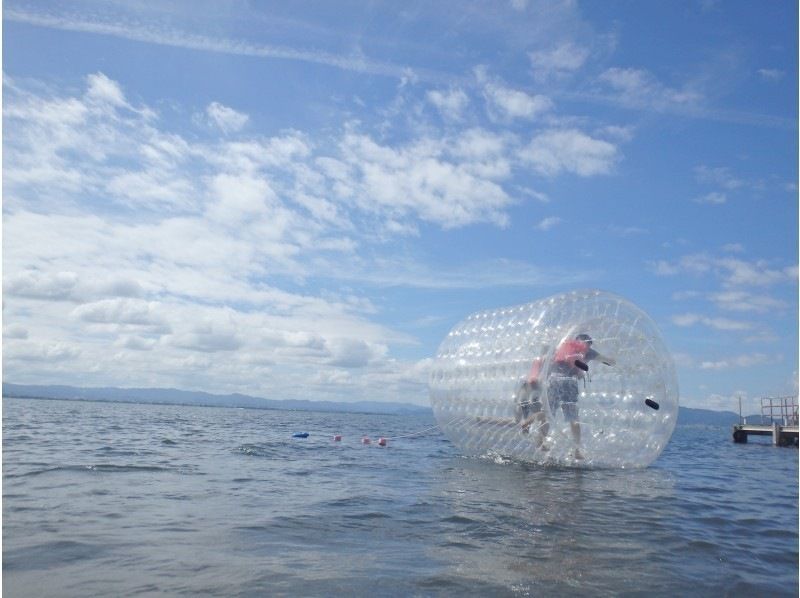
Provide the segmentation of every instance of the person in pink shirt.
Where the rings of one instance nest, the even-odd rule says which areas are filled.
[[[613,366],[617,362],[613,358],[604,356],[592,348],[593,340],[588,334],[582,333],[571,339],[564,340],[556,350],[552,366],[547,379],[547,396],[551,414],[555,415],[560,407],[565,419],[569,423],[575,446],[575,459],[584,459],[580,450],[581,428],[578,415],[579,380],[584,379],[586,373],[589,369],[588,362],[595,360],[599,361],[609,366]]]

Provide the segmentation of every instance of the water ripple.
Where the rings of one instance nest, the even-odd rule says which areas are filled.
[[[77,403],[4,399],[3,589],[10,595],[88,595],[217,595],[221,596],[350,594],[506,596],[571,595],[796,595],[798,554],[797,450],[731,443],[729,430],[680,428],[660,459],[648,470],[624,471],[533,467],[497,456],[462,458],[440,434],[394,441],[387,449],[361,445],[360,436],[403,435],[432,426],[429,418],[243,410],[106,403]],[[296,430],[310,431],[307,439],[291,439]],[[333,431],[345,437],[337,444],[331,440]]]

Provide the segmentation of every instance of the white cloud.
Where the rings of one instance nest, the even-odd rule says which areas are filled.
[[[506,168],[486,170],[487,160],[458,159],[459,145],[451,146],[436,140],[424,139],[410,145],[398,148],[381,145],[366,135],[349,132],[341,143],[342,158],[352,176],[345,201],[350,201],[366,212],[386,213],[395,219],[415,215],[423,220],[438,224],[444,228],[455,228],[482,221],[503,225],[507,223],[505,208],[513,203],[497,179],[507,176]]]
[[[427,93],[427,98],[429,102],[435,106],[445,118],[453,120],[460,120],[469,102],[468,97],[464,91],[460,89],[449,89],[447,90],[432,90]]]
[[[610,125],[602,127],[597,130],[597,134],[604,137],[622,142],[627,142],[633,140],[635,129],[633,126],[626,126]]]
[[[115,343],[115,345],[124,349],[128,349],[136,351],[152,351],[158,342],[152,338],[147,338],[135,335],[130,336],[121,336]]]
[[[349,339],[333,339],[327,342],[326,346],[330,353],[330,357],[328,363],[335,366],[349,368],[361,368],[365,367],[372,361],[385,355],[387,351],[387,347],[383,345],[377,345],[357,339],[347,338]]]
[[[376,396],[426,401],[425,381],[418,363],[393,358],[396,348],[418,342],[410,335],[376,322],[382,306],[359,290],[366,285],[446,289],[583,284],[597,272],[546,270],[527,263],[504,260],[469,263],[440,272],[412,259],[395,259],[391,242],[398,235],[417,234],[425,226],[452,228],[480,223],[505,226],[516,199],[505,188],[520,166],[518,137],[475,127],[447,134],[428,129],[397,142],[354,122],[324,138],[289,130],[271,137],[241,135],[234,131],[201,141],[172,132],[148,106],[131,107],[118,83],[98,74],[84,93],[62,93],[45,87],[12,85],[5,92],[4,209],[5,375],[18,383],[53,382],[93,385],[165,386],[262,394],[265,387],[276,396],[356,399]],[[559,154],[558,172],[592,173],[599,168],[580,161],[589,151],[571,149]],[[332,293],[304,283],[312,277],[354,287]],[[308,372],[337,384],[312,386]],[[547,199],[542,193],[522,190],[514,196]]]
[[[703,276],[711,274],[718,278],[724,287],[728,289],[734,289],[740,287],[767,287],[779,284],[794,282],[797,278],[797,266],[778,268],[773,267],[765,260],[749,261],[731,257],[717,257],[704,253],[686,255],[674,262],[660,261],[652,265],[654,272],[660,275],[674,275],[682,273]]]
[[[538,94],[531,95],[525,92],[508,87],[490,78],[485,67],[477,67],[475,71],[477,80],[483,91],[489,113],[492,118],[505,122],[517,119],[533,120],[542,114],[552,109],[553,103],[548,97]]]
[[[305,377],[298,374],[313,365],[329,373],[345,365],[360,366],[349,391],[338,387],[330,398],[361,398],[410,388],[400,382],[384,385],[369,378],[371,369],[386,366],[390,346],[412,342],[412,338],[372,322],[366,316],[377,311],[365,297],[326,298],[283,291],[271,284],[271,272],[302,277],[320,256],[330,259],[353,251],[356,241],[341,235],[354,230],[349,215],[361,205],[348,196],[345,203],[325,191],[339,184],[364,194],[353,167],[333,157],[328,164],[341,164],[341,180],[315,167],[322,155],[298,132],[268,138],[193,143],[158,128],[146,110],[118,110],[114,83],[98,77],[93,99],[38,95],[16,87],[7,94],[7,135],[14,138],[6,150],[6,191],[17,199],[7,205],[4,223],[5,373],[16,381],[132,385],[147,384],[257,393],[264,382],[289,397],[308,387]],[[477,134],[473,156],[460,158],[454,146],[445,148],[450,166],[479,182],[477,171],[507,172],[507,168],[492,166],[504,149]],[[190,201],[155,200],[144,191],[166,180],[194,180]],[[28,165],[45,159],[74,174],[74,186],[37,174]],[[40,194],[30,192],[32,181],[47,192],[58,188],[60,200],[35,211]],[[383,209],[365,208],[363,215],[395,219],[398,211],[390,203]],[[130,208],[136,199],[139,206],[167,205],[146,215]],[[226,352],[226,360],[207,360],[213,352]],[[299,333],[311,340],[300,345],[292,340]],[[418,214],[412,209],[404,213],[411,225]]]
[[[209,353],[224,351],[234,351],[243,347],[243,342],[235,332],[229,331],[216,331],[212,329],[201,330],[201,329],[174,337],[168,340],[175,346],[184,349]]]
[[[118,201],[134,208],[145,208],[161,210],[180,211],[191,209],[196,199],[197,188],[188,180],[181,178],[172,178],[173,173],[166,169],[159,167],[135,172],[122,172],[111,177],[105,186],[105,190]]]
[[[756,294],[744,291],[739,291],[731,290],[712,293],[708,297],[719,307],[727,311],[744,312],[767,313],[775,311],[782,311],[788,309],[788,304],[784,301],[762,294]]]
[[[239,39],[206,36],[175,29],[143,25],[139,19],[125,19],[115,22],[98,17],[93,13],[67,12],[63,14],[51,14],[28,6],[23,9],[18,7],[4,8],[3,17],[7,20],[60,30],[96,33],[140,42],[209,52],[270,59],[292,60],[323,65],[343,70],[392,77],[402,80],[408,80],[412,74],[417,78],[424,77],[429,80],[437,80],[443,78],[429,71],[418,73],[403,65],[371,59],[360,52],[349,54],[337,54],[309,49],[301,49],[285,46],[259,44]]]
[[[124,107],[128,105],[123,92],[118,83],[110,79],[102,73],[97,73],[88,76],[87,79],[88,84],[87,97],[94,100],[111,104],[120,107]]]
[[[729,318],[711,317],[705,316],[693,313],[687,313],[673,316],[672,319],[673,323],[681,327],[687,327],[699,324],[718,330],[727,331],[737,331],[748,330],[753,327],[752,323],[728,319]]]
[[[721,205],[727,202],[727,197],[724,193],[716,192],[712,192],[703,196],[694,198],[693,201],[697,203],[713,205]]]
[[[627,106],[661,111],[669,109],[691,109],[697,107],[703,99],[702,95],[697,91],[688,88],[684,89],[674,89],[663,84],[654,77],[652,73],[642,69],[613,67],[608,69],[599,75],[598,80],[612,95],[613,100]]]
[[[78,278],[76,272],[43,272],[35,270],[29,270],[7,275],[4,280],[4,293],[8,295],[48,300],[64,300],[70,298],[77,284]]]
[[[267,215],[278,200],[276,193],[265,178],[252,175],[248,173],[235,175],[224,173],[220,173],[210,178],[209,190],[213,198],[207,209],[207,213],[212,220],[232,225],[239,225],[246,219],[256,219]],[[276,218],[275,223],[277,228],[281,228],[280,218]]]
[[[234,109],[223,105],[217,102],[211,102],[206,109],[206,113],[210,123],[220,129],[223,133],[227,134],[240,131],[247,123],[249,119],[248,115],[237,111]]]
[[[775,69],[762,68],[758,69],[758,73],[764,80],[771,81],[777,81],[783,78],[785,74],[783,70]]]
[[[617,148],[609,142],[593,138],[576,129],[558,129],[546,131],[535,136],[529,145],[521,151],[521,159],[530,165],[540,174],[551,177],[564,173],[572,173],[582,176],[589,176],[610,173],[619,158]]]
[[[547,268],[521,261],[505,259],[482,260],[444,269],[433,269],[413,259],[392,258],[377,260],[366,265],[355,260],[342,267],[330,263],[326,269],[329,276],[341,280],[348,280],[384,287],[406,287],[426,289],[483,289],[495,287],[531,287],[550,288],[562,286],[583,286],[599,277],[599,272],[591,270],[565,272],[563,268]]]
[[[532,189],[525,187],[517,187],[517,192],[524,196],[530,197],[541,203],[545,204],[551,201],[549,196],[545,193]]]
[[[659,276],[672,276],[680,273],[681,269],[676,265],[664,260],[658,260],[658,261],[649,263],[650,270],[655,274]]]
[[[793,281],[797,279],[797,267],[790,267],[779,269],[770,268],[768,263],[762,260],[753,262],[732,258],[723,258],[716,263],[725,273],[724,284],[729,287],[744,286],[750,286],[765,287],[780,283]]]
[[[165,328],[164,318],[158,314],[159,307],[157,303],[138,299],[118,298],[116,299],[106,299],[79,306],[73,310],[72,315],[82,321],[100,324],[126,324],[149,327],[154,326],[160,328]]]
[[[73,361],[81,355],[81,350],[73,345],[65,342],[35,342],[25,341],[21,343],[12,345],[9,351],[4,350],[4,364],[9,357],[8,353],[11,353],[11,359],[24,362],[40,362],[47,363],[67,361]],[[29,364],[27,367],[34,367]]]
[[[577,71],[584,65],[590,54],[588,48],[582,47],[572,42],[565,42],[553,48],[529,53],[529,57],[534,71],[534,76],[539,80],[545,80],[549,78],[562,76]]]
[[[558,217],[546,217],[539,222],[535,227],[537,230],[544,231],[548,231],[562,222],[562,219]]]
[[[726,358],[714,361],[708,360],[700,362],[697,367],[703,370],[719,370],[748,368],[770,362],[778,361],[778,359],[769,356],[762,353],[755,353],[753,354],[745,354]]]
[[[730,169],[726,167],[711,167],[704,165],[700,165],[694,168],[696,179],[700,182],[718,185],[729,191],[735,190],[743,187],[746,183],[741,179],[733,175]]]
[[[744,253],[745,249],[741,243],[731,243],[723,245],[722,250],[731,253]]]
[[[485,92],[493,108],[502,115],[512,119],[516,118],[531,119],[551,109],[553,105],[550,99],[542,95],[531,95],[521,91],[495,85],[486,85]]]

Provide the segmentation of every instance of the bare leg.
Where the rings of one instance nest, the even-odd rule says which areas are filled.
[[[538,449],[546,451],[550,447],[543,446],[545,438],[549,433],[549,423],[546,416],[543,412],[539,412],[532,415],[521,423],[521,426],[523,433],[529,433],[531,425],[534,424],[535,441]]]
[[[581,432],[581,428],[580,423],[576,422],[571,422],[570,426],[574,442],[576,447],[574,454],[576,460],[582,460],[583,456],[580,450]]]
[[[549,423],[546,415],[544,412],[540,412],[534,415],[538,423],[536,430],[536,435],[535,440],[537,448],[542,451],[546,451],[550,448],[545,444],[545,439],[549,433]]]

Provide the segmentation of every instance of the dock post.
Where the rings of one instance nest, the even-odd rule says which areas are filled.
[[[781,433],[779,424],[773,421],[773,425],[772,436],[774,446],[780,446]]]

